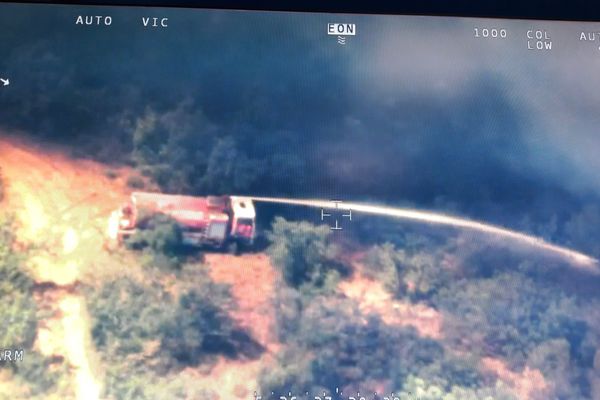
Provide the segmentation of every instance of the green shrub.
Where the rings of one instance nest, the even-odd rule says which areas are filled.
[[[408,292],[412,300],[429,300],[451,281],[452,278],[449,273],[441,264],[439,257],[425,252],[421,252],[410,256],[405,256],[401,261],[400,268],[403,268],[403,279],[404,283],[408,288]]]
[[[127,178],[126,183],[129,188],[136,189],[142,189],[146,186],[145,185],[144,179],[136,175],[132,175]]]
[[[265,172],[265,163],[259,158],[250,158],[245,148],[239,146],[235,137],[219,135],[200,109],[196,108],[190,100],[184,100],[177,108],[162,114],[150,109],[133,124],[131,134],[133,147],[132,157],[137,167],[145,176],[149,176],[164,190],[170,192],[197,192],[219,194],[244,192]]]
[[[231,336],[233,329],[233,324],[229,317],[213,302],[208,293],[202,293],[198,291],[190,291],[181,296],[171,318],[165,321],[160,327],[161,348],[169,354],[180,365],[196,365],[207,355],[229,352]]]
[[[407,296],[414,300],[428,300],[449,282],[449,273],[440,264],[435,252],[424,250],[413,251],[409,253],[403,250],[397,250],[390,242],[383,245],[376,245],[370,248],[365,257],[364,264],[364,271],[367,276],[381,281],[392,294],[400,298]]]
[[[138,216],[138,229],[136,234],[127,239],[126,244],[130,249],[140,250],[144,250],[146,254],[146,263],[162,268],[171,269],[180,267],[183,260],[183,239],[180,225],[172,218],[164,214],[148,212],[147,210],[141,210]]]
[[[261,371],[258,378],[258,384],[263,397],[272,392],[279,394],[286,394],[290,391],[294,393],[304,393],[308,391],[312,393],[321,393],[326,389],[317,384],[311,367],[312,357],[303,346],[292,345],[286,347],[276,354],[276,364],[270,368],[266,368]]]
[[[201,277],[191,275],[192,271],[184,269],[179,273],[182,283],[168,291],[159,284],[142,284],[124,276],[105,283],[98,289],[89,288],[89,309],[93,319],[92,336],[97,347],[104,355],[106,361],[118,368],[131,369],[131,374],[163,373],[189,365],[196,365],[208,360],[215,354],[235,355],[232,349],[234,325],[226,311],[231,307],[229,297],[225,287],[214,284],[198,270],[192,272]],[[151,280],[159,281],[165,278],[158,275]]]
[[[169,307],[173,299],[159,287],[147,287],[137,283],[129,278],[119,278],[113,281],[105,283],[98,292],[94,292],[89,305],[91,314],[93,318],[92,336],[97,348],[105,354],[120,360],[124,359],[133,354],[138,354],[142,352],[146,341],[156,338],[160,331],[162,325],[169,316]]]
[[[386,289],[399,297],[406,293],[406,286],[403,281],[399,271],[401,268],[399,264],[402,258],[403,254],[397,250],[391,243],[386,243],[382,245],[376,245],[370,248],[366,254],[364,262],[365,267],[364,272],[367,277],[378,280],[383,283]]]
[[[277,289],[272,303],[275,311],[275,317],[276,321],[275,328],[279,340],[284,343],[291,338],[293,339],[300,328],[301,318],[303,310],[305,305],[306,299],[298,290],[285,286]]]
[[[389,380],[400,381],[410,373],[417,372],[443,356],[443,349],[439,343],[433,340],[419,337],[414,330],[407,328],[391,327],[382,323],[378,317],[370,317],[366,324],[355,321],[338,321],[345,316],[338,316],[334,321],[332,317],[321,322],[311,318],[302,325],[306,327],[305,335],[309,349],[316,349],[316,355],[311,367],[317,383],[333,391],[340,381],[358,390],[370,381]]]
[[[21,348],[30,349],[35,339],[37,324],[37,308],[30,292],[22,292],[15,290],[11,293],[0,296],[0,301],[2,301],[2,307],[0,307],[0,318],[5,324],[0,335],[0,345],[2,349]],[[4,290],[8,285],[2,284]]]
[[[271,243],[268,252],[275,266],[281,269],[284,280],[289,286],[297,288],[301,287],[326,289],[332,287],[340,274],[346,274],[348,270],[336,260],[336,248],[328,242],[330,230],[327,226],[318,226],[305,222],[289,222],[278,216],[273,223],[271,232],[268,233],[268,238]]]

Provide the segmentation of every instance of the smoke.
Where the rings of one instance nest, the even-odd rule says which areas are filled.
[[[598,265],[598,260],[583,253],[547,242],[541,238],[487,223],[472,220],[428,211],[404,208],[398,208],[368,204],[340,202],[335,204],[328,200],[275,198],[263,197],[250,197],[253,201],[303,206],[330,209],[335,208],[346,211],[350,210],[361,213],[386,216],[438,225],[447,225],[455,228],[473,230],[523,243],[543,251],[555,254],[578,266],[588,268],[595,272]]]
[[[600,145],[596,128],[600,122],[595,106],[600,102],[597,49],[572,44],[580,24],[543,23],[539,26],[552,32],[556,47],[550,54],[533,54],[517,34],[504,41],[483,41],[472,38],[472,26],[494,21],[418,17],[336,16],[357,23],[359,34],[342,47],[323,34],[330,16],[291,14],[167,11],[179,23],[163,32],[132,31],[129,24],[104,29],[80,29],[72,23],[72,8],[15,6],[0,16],[10,40],[0,43],[0,68],[14,78],[14,87],[0,94],[0,119],[6,128],[26,131],[36,137],[68,143],[82,153],[109,162],[128,160],[135,131],[131,121],[143,120],[151,109],[162,128],[156,131],[158,145],[179,154],[176,165],[168,161],[169,179],[183,171],[203,170],[214,145],[223,137],[232,137],[239,160],[266,160],[246,193],[268,196],[363,199],[392,203],[408,202],[429,209],[442,209],[541,235],[554,242],[568,243],[589,252],[570,238],[564,227],[578,209],[600,202]],[[185,184],[193,193],[242,192],[242,185],[232,185],[227,191],[218,186],[232,181],[218,178],[210,188],[193,179]],[[110,10],[115,20],[134,21],[139,18],[138,10]],[[503,21],[509,32],[523,32],[524,21]],[[578,238],[594,237],[595,230],[581,222]],[[550,220],[557,226],[548,235],[544,230]],[[194,141],[171,140],[184,136],[198,139]]]

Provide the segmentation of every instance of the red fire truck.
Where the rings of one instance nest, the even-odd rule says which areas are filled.
[[[194,246],[202,246],[206,245],[214,247],[246,245],[252,244],[255,237],[255,224],[256,214],[252,200],[244,197],[230,196],[215,196],[201,197],[142,192],[133,192],[129,201],[111,215],[109,222],[109,237],[120,242],[134,234],[142,227],[144,214],[164,214],[174,219],[182,229],[183,244]]]

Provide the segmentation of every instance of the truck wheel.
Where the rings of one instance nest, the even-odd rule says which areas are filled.
[[[240,248],[239,244],[235,241],[231,241],[233,242],[229,242],[226,246],[226,250],[228,254],[237,255],[241,254],[240,253]]]

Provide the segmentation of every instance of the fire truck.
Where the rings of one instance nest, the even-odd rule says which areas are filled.
[[[109,237],[120,242],[135,234],[138,229],[144,228],[144,222],[150,214],[164,214],[174,219],[181,229],[183,243],[192,246],[226,247],[235,249],[239,246],[247,246],[253,243],[255,236],[255,226],[256,214],[252,200],[244,197],[230,196],[215,196],[201,197],[142,192],[133,192],[128,202],[119,209],[112,213],[109,222]]]

